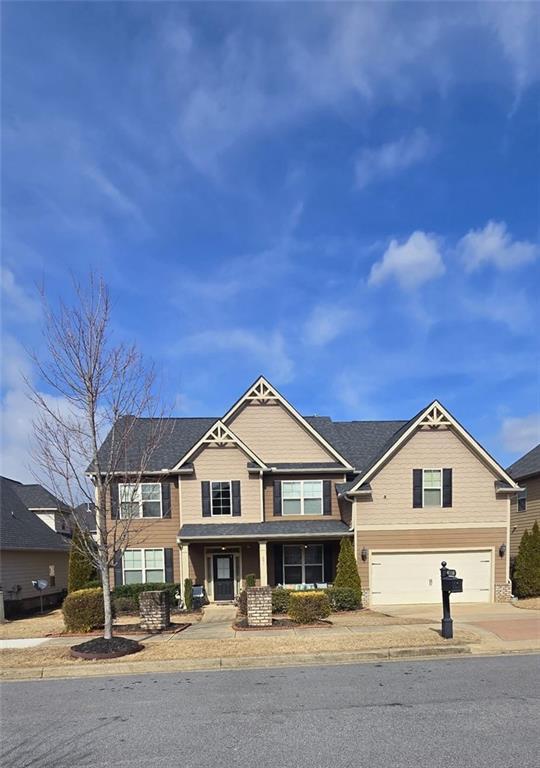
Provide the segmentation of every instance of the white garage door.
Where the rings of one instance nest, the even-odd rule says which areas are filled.
[[[487,602],[491,601],[492,561],[491,549],[486,551],[412,552],[371,553],[371,601],[373,605],[411,604],[424,603],[441,603],[440,573],[441,561],[447,561],[448,567],[457,570],[457,576],[463,579],[463,593],[452,594],[452,602]]]

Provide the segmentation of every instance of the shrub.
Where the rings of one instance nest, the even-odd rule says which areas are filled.
[[[101,579],[95,579],[85,583],[81,588],[82,589],[101,588],[102,584]]]
[[[346,587],[332,587],[327,590],[327,594],[329,599],[332,610],[337,611],[357,610],[360,606],[361,602],[357,592],[353,589]]]
[[[150,591],[160,591],[165,590],[169,595],[169,599],[171,607],[176,605],[175,599],[175,595],[180,589],[180,584],[162,583],[148,583],[144,584],[139,583],[135,584],[131,584],[119,585],[112,590],[113,599],[124,597],[134,599],[137,611],[139,608],[139,599],[141,592]]]
[[[521,540],[515,563],[513,575],[513,589],[518,598],[536,597],[540,595],[540,529],[536,520],[530,533],[525,531]]]
[[[349,538],[342,538],[340,545],[340,549],[336,572],[336,576],[333,583],[333,587],[338,588],[346,588],[354,590],[358,597],[360,603],[362,594],[361,587],[361,583],[356,560],[352,543]]]
[[[328,596],[325,592],[319,591],[306,591],[304,592],[292,592],[289,599],[288,615],[291,619],[301,624],[307,624],[314,623],[318,620],[326,618],[330,615],[331,609]]]
[[[117,597],[112,600],[114,607],[116,613],[138,613],[138,604],[135,598],[127,597]]]
[[[191,578],[186,578],[184,582],[184,601],[185,607],[187,611],[191,611],[193,607],[193,587]]]
[[[65,625],[67,630],[71,632],[88,632],[95,628],[103,626],[104,622],[103,589],[99,588],[78,590],[70,593],[65,599],[62,607]]]
[[[246,588],[251,587],[255,587],[256,585],[256,578],[255,574],[251,573],[246,575],[245,580],[246,584]]]
[[[84,550],[85,546],[93,546],[89,536],[84,534],[76,527],[72,537],[69,559],[68,574],[68,593],[79,590],[84,588],[87,583],[96,579],[97,572],[88,555]]]
[[[239,611],[242,615],[247,616],[247,590],[242,590],[238,597],[238,605]]]
[[[272,590],[272,613],[280,614],[288,612],[289,600],[292,591],[282,587],[278,587]]]

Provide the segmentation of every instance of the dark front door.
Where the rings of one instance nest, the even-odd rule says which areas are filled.
[[[230,601],[234,599],[234,580],[233,555],[223,554],[215,554],[213,558],[214,578],[214,600]]]

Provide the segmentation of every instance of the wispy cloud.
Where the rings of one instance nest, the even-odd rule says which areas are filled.
[[[389,280],[395,280],[403,290],[409,291],[418,288],[425,283],[444,275],[445,269],[438,239],[434,236],[421,231],[416,231],[404,242],[400,244],[397,240],[392,240],[381,260],[373,264],[368,281],[368,285],[377,286]]]
[[[500,437],[503,445],[506,450],[517,453],[522,454],[530,450],[540,442],[540,413],[534,413],[521,417],[510,417],[503,420],[501,428]]]
[[[430,157],[434,150],[434,143],[423,129],[419,128],[415,131],[396,140],[376,147],[368,147],[361,150],[358,155],[355,162],[355,176],[357,186],[362,189],[375,182],[387,179]]]
[[[315,347],[321,347],[326,345],[333,341],[343,333],[350,329],[355,318],[354,312],[349,309],[329,304],[325,305],[319,305],[314,307],[305,323],[303,333],[303,338],[306,343]]]
[[[487,265],[491,265],[500,270],[510,270],[531,262],[540,255],[540,245],[529,241],[521,241],[513,239],[504,222],[488,221],[484,228],[468,232],[457,244],[457,251],[467,271],[473,271]]]

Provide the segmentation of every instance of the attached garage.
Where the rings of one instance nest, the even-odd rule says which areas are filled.
[[[474,603],[481,602],[489,602],[493,599],[492,594],[493,574],[492,576],[493,553],[491,549],[470,551],[396,551],[372,552],[370,565],[371,605],[424,604],[437,603],[441,602],[440,575],[441,561],[446,561],[449,567],[455,569],[459,577],[463,579],[463,593],[452,595],[452,602]]]

